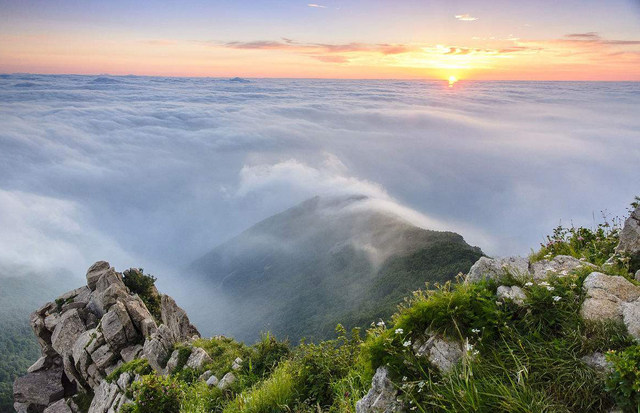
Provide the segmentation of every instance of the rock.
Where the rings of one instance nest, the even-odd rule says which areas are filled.
[[[107,413],[116,401],[116,397],[120,395],[119,389],[117,383],[110,383],[104,380],[103,380],[95,390],[94,397],[89,408],[88,413]]]
[[[153,321],[153,317],[141,299],[137,296],[133,297],[130,297],[125,301],[126,309],[137,330],[145,337],[151,335],[157,327]],[[150,321],[153,323],[153,327],[146,323],[146,321]]]
[[[71,409],[67,403],[66,400],[62,399],[50,405],[42,412],[45,413],[73,413]]]
[[[176,341],[184,341],[195,335],[200,336],[200,335],[196,327],[191,324],[185,311],[176,304],[174,299],[166,295],[162,295],[161,300],[161,315],[163,323],[168,327]]]
[[[625,221],[623,228],[619,235],[619,243],[616,249],[616,252],[622,254],[627,254],[634,259],[640,258],[640,206],[637,207]]]
[[[103,370],[113,362],[116,356],[111,350],[110,346],[106,344],[97,349],[91,354],[91,358],[95,364],[98,369]]]
[[[37,371],[18,378],[14,381],[13,390],[14,401],[23,405],[21,408],[27,406],[25,411],[32,412],[43,411],[48,405],[64,397],[65,391],[62,379],[63,371],[61,366],[54,366],[49,369]]]
[[[130,346],[125,348],[121,350],[120,354],[122,359],[126,362],[129,362],[133,360],[138,358],[141,354],[143,349],[142,345],[136,344],[137,345]]]
[[[210,387],[217,386],[219,382],[218,378],[214,375],[211,375],[208,379],[207,377],[206,384]]]
[[[636,271],[634,278],[636,281],[640,281],[640,270]]]
[[[206,382],[213,374],[214,373],[210,370],[208,370],[199,376],[198,380],[200,381],[204,381]]]
[[[232,365],[232,370],[238,370],[242,368],[243,359],[239,358],[239,357],[235,359]]]
[[[87,369],[91,361],[88,351],[86,349],[90,342],[95,341],[96,331],[94,330],[88,330],[80,335],[80,336],[76,341],[72,349],[72,357],[74,361],[74,366],[77,372],[83,376],[87,376]]]
[[[471,268],[465,280],[468,283],[478,282],[484,279],[491,280],[502,280],[509,274],[516,277],[529,277],[529,263],[525,258],[519,257],[512,257],[493,259],[485,257],[481,257]]]
[[[389,377],[389,370],[385,367],[378,367],[372,381],[372,386],[368,393],[360,400],[356,402],[356,413],[390,413],[402,411],[402,406],[396,399],[398,391]]]
[[[103,317],[101,322],[103,335],[107,343],[114,351],[118,351],[125,347],[130,343],[137,341],[138,335],[128,314],[125,305],[121,302],[116,302]]]
[[[593,352],[595,353],[582,357],[581,359],[584,363],[593,368],[600,371],[604,372],[608,372],[612,370],[612,364],[606,360],[606,358],[604,354],[600,352]]]
[[[430,336],[426,341],[416,340],[413,346],[414,352],[417,357],[427,357],[430,362],[439,369],[444,372],[450,371],[463,356],[463,352],[461,344],[455,341],[442,337],[434,336]]]
[[[44,318],[44,324],[47,330],[52,331],[54,330],[60,319],[60,314],[58,313],[54,313],[49,315]]]
[[[125,372],[121,374],[117,380],[117,384],[121,391],[126,391],[132,381],[133,377],[130,372]]]
[[[531,271],[535,280],[540,281],[548,278],[550,272],[562,277],[582,267],[589,267],[595,269],[596,267],[592,264],[588,263],[567,255],[559,255],[550,260],[543,260],[535,262],[531,265]]]
[[[87,285],[92,291],[95,290],[97,282],[102,275],[110,269],[109,263],[105,261],[98,261],[91,266],[86,273]]]
[[[219,382],[216,386],[220,389],[223,390],[227,388],[233,384],[235,382],[236,378],[234,374],[230,372],[227,372]]]
[[[204,349],[198,347],[194,347],[190,356],[187,361],[186,366],[191,368],[195,370],[200,370],[205,364],[213,362],[209,356]]]
[[[622,321],[627,328],[629,333],[636,338],[640,340],[640,288],[624,278],[620,276],[612,276],[597,272],[593,272],[584,280],[583,287],[586,297],[581,308],[581,315],[585,320],[600,321],[610,320],[617,321]]]
[[[27,373],[32,373],[40,370],[48,368],[52,363],[52,362],[51,358],[46,356],[42,356],[32,365],[27,369]]]
[[[108,286],[102,291],[100,297],[102,308],[106,311],[110,309],[112,305],[116,304],[118,302],[123,302],[128,296],[128,291],[125,286],[121,283],[115,283]],[[102,281],[108,274],[101,278]],[[99,288],[95,291],[99,291]],[[98,287],[100,284],[99,280]]]
[[[151,367],[158,373],[162,373],[165,367],[164,362],[169,355],[175,342],[173,335],[169,329],[164,323],[158,327],[156,332],[149,338],[145,340],[143,347],[143,357],[148,360]]]
[[[509,300],[520,306],[523,305],[526,298],[526,294],[523,289],[517,286],[511,286],[513,287],[505,286],[499,286],[497,289],[497,298],[504,300]]]
[[[180,351],[178,350],[174,350],[171,354],[170,358],[167,362],[165,369],[165,373],[168,374],[172,374],[175,370],[176,369],[178,364]]]
[[[78,338],[86,329],[77,309],[72,309],[63,314],[55,328],[51,337],[52,348],[59,354],[64,354],[71,351],[73,345]]]

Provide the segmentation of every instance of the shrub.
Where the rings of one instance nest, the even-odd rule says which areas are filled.
[[[243,365],[244,369],[260,378],[268,376],[278,364],[283,359],[289,356],[291,351],[288,341],[279,341],[272,335],[268,333],[262,335],[260,340],[252,346],[252,352],[248,362]]]
[[[273,372],[271,376],[251,389],[241,393],[224,409],[224,413],[268,413],[285,411],[290,410],[285,407],[293,405],[296,398],[296,383],[294,369],[290,362],[283,362]]]
[[[159,376],[154,374],[144,376],[140,382],[135,382],[132,386],[132,391],[134,399],[134,403],[128,408],[131,413],[175,413],[179,411],[180,407],[181,398],[183,391],[181,384],[170,377]]]
[[[607,358],[613,365],[613,371],[610,375],[607,381],[607,390],[612,393],[619,406],[626,409],[640,412],[640,345],[635,345],[621,351],[612,351],[607,354]]]
[[[214,386],[210,388],[204,381],[200,381],[194,383],[186,389],[181,402],[180,413],[202,413],[221,412],[226,401],[221,390]]]
[[[104,379],[110,383],[111,383],[117,380],[122,373],[129,372],[136,376],[136,374],[143,375],[149,374],[153,371],[146,359],[135,359],[123,364],[118,367]]]
[[[142,300],[151,314],[152,314],[157,321],[161,320],[161,300],[155,288],[155,284],[156,278],[152,275],[144,274],[143,269],[138,269],[132,268],[123,272],[123,281],[132,293],[137,294]]]

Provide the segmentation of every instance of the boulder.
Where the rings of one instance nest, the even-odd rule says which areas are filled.
[[[123,349],[122,349],[120,353],[121,357],[124,361],[125,362],[129,362],[133,360],[138,358],[141,354],[143,349],[142,345],[136,344],[137,345],[130,346]]]
[[[43,413],[73,413],[73,412],[67,403],[66,400],[62,399],[50,405],[45,409],[44,409]]]
[[[439,336],[433,335],[424,340],[416,340],[413,346],[414,353],[418,357],[427,357],[431,364],[443,372],[447,372],[451,370],[463,356],[462,345],[456,341]]]
[[[512,257],[491,259],[486,257],[481,257],[471,268],[466,278],[466,283],[471,283],[480,281],[484,279],[499,281],[510,275],[517,277],[529,277],[529,262],[525,258],[519,257]]]
[[[218,388],[222,390],[226,389],[230,386],[235,382],[236,378],[234,374],[230,372],[227,372],[219,382],[217,385]]]
[[[111,411],[118,411],[112,408],[117,401],[116,398],[121,395],[117,383],[110,383],[105,380],[102,380],[95,390],[94,397],[89,408],[88,413],[107,413]]]
[[[206,382],[212,375],[213,377],[213,372],[210,370],[208,370],[199,376],[198,380],[200,381],[204,381]]]
[[[59,354],[64,354],[71,351],[74,343],[82,333],[86,331],[86,327],[79,314],[77,309],[72,309],[64,313],[63,313],[51,336],[51,341],[53,349]]]
[[[52,361],[51,357],[46,356],[42,356],[32,365],[27,369],[27,373],[32,373],[50,367],[52,363]]]
[[[212,375],[206,379],[206,383],[209,387],[213,387],[218,385],[219,381],[217,377],[214,375]]]
[[[116,358],[116,354],[111,351],[111,347],[106,344],[96,349],[91,355],[91,358],[95,364],[98,369],[103,370],[110,365],[112,361]]]
[[[98,261],[91,266],[86,273],[87,285],[92,291],[96,289],[96,285],[100,277],[110,269],[109,263],[105,261]]]
[[[124,372],[118,377],[117,382],[116,382],[121,391],[125,392],[130,385],[133,379],[133,378],[132,374],[128,372]]]
[[[148,360],[150,366],[158,373],[162,373],[165,367],[164,363],[172,350],[175,340],[172,333],[166,325],[162,324],[158,328],[156,332],[152,334],[150,338],[146,339],[143,348],[143,357]]]
[[[77,372],[83,376],[87,376],[87,369],[91,362],[90,356],[88,351],[86,350],[88,345],[94,341],[96,336],[96,330],[92,329],[85,332],[81,334],[74,344],[72,350],[72,357],[74,362],[74,366]]]
[[[212,362],[212,360],[205,350],[198,347],[194,347],[190,356],[187,361],[186,366],[191,368],[195,370],[199,370],[206,364]]]
[[[616,252],[622,254],[627,254],[637,261],[640,257],[640,206],[635,208],[635,209],[625,221],[623,228],[619,235],[619,243],[616,249]]]
[[[636,338],[640,340],[640,288],[624,278],[620,276],[612,276],[597,272],[593,272],[584,280],[583,287],[586,297],[581,308],[581,314],[584,319],[595,321],[603,321],[610,320],[623,322],[627,328],[629,333]]]
[[[161,312],[162,322],[168,327],[176,341],[183,341],[195,336],[201,336],[195,326],[192,325],[185,311],[176,304],[174,299],[166,295],[162,295],[161,300]]]
[[[240,370],[242,367],[243,360],[241,358],[237,357],[234,361],[231,368],[233,369],[231,370]]]
[[[145,337],[150,336],[157,327],[153,321],[153,317],[142,300],[137,295],[132,297],[128,297],[125,303],[127,311],[137,330]],[[145,321],[150,321],[153,325],[153,327],[149,326]]]
[[[385,367],[379,367],[376,372],[372,380],[372,386],[368,393],[363,398],[356,402],[356,413],[390,413],[402,411],[402,406],[396,399],[398,391],[389,377],[389,370]]]
[[[180,351],[178,350],[174,350],[171,354],[170,358],[167,362],[165,369],[165,373],[167,374],[171,374],[176,370],[179,360]]]
[[[523,289],[517,286],[511,286],[513,287],[505,286],[499,286],[497,289],[497,296],[499,299],[512,301],[514,303],[518,305],[523,305],[526,298],[526,294]]]
[[[540,281],[546,279],[550,273],[556,274],[561,277],[567,275],[573,271],[583,267],[589,267],[593,269],[597,268],[592,263],[585,262],[570,256],[564,255],[559,255],[550,260],[543,260],[535,262],[531,265],[531,270],[533,277],[536,281]]]
[[[121,302],[116,302],[103,317],[101,323],[103,335],[107,343],[114,351],[118,352],[131,343],[136,342],[139,337],[127,312],[125,305]]]
[[[51,366],[51,368],[30,373],[16,379],[13,386],[13,394],[15,402],[21,404],[19,407],[25,411],[32,412],[41,412],[50,404],[64,397],[65,391],[62,378],[63,374],[62,366]]]

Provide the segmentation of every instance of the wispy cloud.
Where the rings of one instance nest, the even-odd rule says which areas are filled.
[[[455,17],[457,20],[464,21],[475,21],[479,19],[476,17],[474,17],[468,14],[461,14],[459,15],[455,15]]]
[[[584,33],[574,33],[568,34],[564,37],[575,39],[588,40],[597,40],[601,39],[597,32],[588,32]]]
[[[326,6],[314,3],[310,3],[306,5],[309,7],[314,8],[324,8],[322,9],[326,8]]]

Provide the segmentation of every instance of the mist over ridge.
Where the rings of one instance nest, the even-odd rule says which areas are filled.
[[[60,265],[81,276],[88,263],[106,258],[118,267],[140,266],[157,275],[171,278],[194,259],[260,221],[315,195],[364,194],[380,205],[400,212],[419,227],[455,231],[490,255],[527,254],[561,218],[572,218],[577,224],[589,225],[601,209],[617,215],[638,190],[626,176],[640,176],[638,137],[640,121],[632,111],[640,99],[638,83],[542,82],[460,82],[452,89],[438,82],[251,79],[246,83],[217,79],[91,76],[4,75],[0,77],[1,115],[0,145],[0,266],[15,268],[26,265],[42,273]]]

